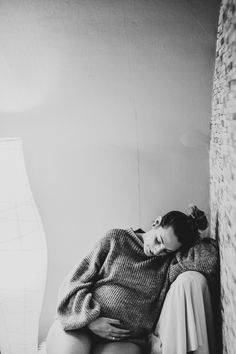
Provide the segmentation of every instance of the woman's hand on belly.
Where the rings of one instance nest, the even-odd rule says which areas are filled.
[[[92,332],[100,337],[110,340],[117,341],[127,338],[129,338],[131,333],[130,330],[121,328],[121,321],[116,319],[109,318],[103,317],[99,317],[94,321],[92,322],[87,326]]]

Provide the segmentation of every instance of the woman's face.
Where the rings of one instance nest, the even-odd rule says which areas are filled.
[[[163,255],[174,252],[175,251],[181,247],[182,245],[178,240],[176,236],[173,231],[172,227],[164,228],[160,226],[156,226],[144,235],[143,240],[144,238],[144,251],[147,256],[152,256]]]

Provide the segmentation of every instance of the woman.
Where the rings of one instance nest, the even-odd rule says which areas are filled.
[[[49,331],[47,339],[47,354],[89,354],[93,353],[106,354],[126,353],[133,354],[147,353],[148,336],[154,328],[159,316],[167,292],[171,284],[180,273],[189,270],[195,270],[204,274],[211,284],[218,269],[218,249],[215,241],[209,238],[201,239],[199,232],[207,228],[208,224],[205,214],[195,206],[190,206],[188,215],[178,211],[172,211],[156,219],[151,230],[147,232],[136,232],[131,228],[126,230],[118,229],[112,229],[98,242],[94,248],[68,275],[60,287],[58,298],[56,320]]]

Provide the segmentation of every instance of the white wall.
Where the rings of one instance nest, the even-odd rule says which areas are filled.
[[[44,224],[48,242],[49,262],[47,286],[41,320],[40,339],[45,335],[54,313],[57,289],[63,277],[78,258],[82,256],[106,230],[112,227],[142,227],[147,230],[156,216],[173,209],[185,211],[189,202],[194,202],[202,208],[208,209],[208,155],[206,147],[197,138],[197,143],[191,147],[184,146],[179,139],[187,132],[199,130],[208,136],[211,111],[211,94],[217,22],[218,0],[180,1],[109,0],[10,1],[1,1],[0,22],[0,137],[22,136],[24,142],[25,158],[33,192]],[[192,134],[186,137],[191,146]]]

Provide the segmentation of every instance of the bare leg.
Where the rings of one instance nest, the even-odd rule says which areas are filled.
[[[52,325],[49,330],[46,341],[46,346],[47,354],[90,354],[91,348],[91,340],[89,335],[86,330],[80,329],[82,330],[64,331],[59,321],[57,319]]]
[[[141,347],[133,343],[129,342],[115,342],[117,343],[111,342],[113,343],[100,343],[96,345],[96,349],[94,349],[93,354],[139,354],[143,354],[143,351]]]

